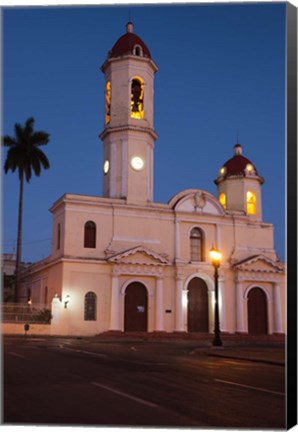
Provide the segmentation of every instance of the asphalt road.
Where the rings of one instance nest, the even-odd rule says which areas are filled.
[[[285,428],[285,368],[278,365],[223,358],[211,356],[208,348],[196,348],[195,342],[156,342],[104,341],[100,342],[67,338],[5,338],[3,353],[3,424],[126,426],[213,428],[267,428],[272,429]]]

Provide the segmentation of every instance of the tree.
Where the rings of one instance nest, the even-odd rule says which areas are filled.
[[[22,221],[23,197],[24,179],[29,183],[32,176],[32,170],[36,176],[39,176],[42,168],[49,169],[50,165],[47,157],[39,147],[45,145],[49,142],[49,134],[43,131],[33,131],[35,119],[31,116],[23,126],[16,122],[14,129],[15,133],[15,137],[5,136],[2,138],[3,146],[8,147],[7,156],[4,165],[4,170],[6,174],[10,169],[13,172],[18,171],[20,185],[18,215],[17,245],[16,258],[15,285],[15,291],[14,296],[15,302],[18,302],[18,297],[20,281],[21,245],[22,247]]]

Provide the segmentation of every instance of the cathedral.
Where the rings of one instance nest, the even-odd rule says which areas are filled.
[[[264,181],[257,168],[245,155],[246,150],[239,143],[227,150],[227,158],[214,175],[218,196],[197,188],[180,191],[165,204],[153,202],[153,170],[154,148],[157,135],[154,129],[154,77],[158,69],[146,44],[134,33],[133,24],[129,22],[124,33],[111,48],[101,68],[105,78],[105,109],[104,128],[100,135],[103,145],[103,192],[101,197],[67,194],[60,197],[51,207],[53,226],[52,251],[50,256],[27,269],[22,286],[22,295],[25,303],[29,297],[32,304],[45,302],[52,311],[51,335],[94,335],[109,331],[128,332],[172,332],[213,333],[217,286],[220,327],[222,332],[230,333],[263,334],[286,333],[285,298],[285,265],[279,261],[274,246],[274,226],[262,220],[262,185]],[[209,254],[213,247],[222,253],[217,278],[214,277],[214,267]]]

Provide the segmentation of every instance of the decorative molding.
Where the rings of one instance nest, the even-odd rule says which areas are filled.
[[[194,194],[194,205],[195,211],[200,212],[202,212],[204,207],[206,204],[206,200],[204,192],[201,190],[200,190]]]
[[[158,135],[152,128],[128,125],[126,126],[113,127],[105,128],[104,130],[99,136],[101,140],[104,140],[107,135],[111,133],[127,131],[129,130],[131,131],[135,131],[150,134],[153,139],[157,141]]]
[[[282,266],[276,262],[269,258],[263,255],[256,255],[247,258],[238,262],[234,263],[232,267],[233,267],[237,270],[243,271],[247,273],[247,272],[260,273],[282,273],[284,270]],[[259,262],[263,262],[269,265],[270,268],[265,269],[253,268],[248,268],[248,266],[256,263]]]
[[[270,283],[274,282],[278,283],[279,282],[279,278],[277,273],[269,272],[255,272],[245,271],[240,274],[237,275],[237,277],[236,281],[239,282],[247,281],[266,282],[270,282]]]
[[[158,267],[155,265],[138,264],[122,263],[115,263],[115,264],[112,271],[114,276],[126,275],[135,276],[152,276],[160,278],[163,278],[163,269],[162,267]]]
[[[107,259],[108,262],[119,263],[125,258],[130,257],[132,257],[138,253],[141,253],[152,258],[156,261],[148,263],[144,262],[138,262],[133,260],[128,264],[137,265],[135,264],[142,265],[150,266],[155,265],[153,266],[160,265],[169,265],[170,263],[167,258],[165,254],[159,254],[143,246],[136,246],[136,247],[126,250],[111,256]],[[128,263],[124,263],[122,264],[126,264]]]

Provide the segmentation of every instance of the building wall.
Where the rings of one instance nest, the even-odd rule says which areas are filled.
[[[61,251],[53,252],[53,257],[38,264],[30,270],[34,299],[44,295],[43,288],[47,286],[49,299],[56,297],[59,307],[59,320],[54,320],[53,333],[58,334],[96,334],[110,330],[124,331],[125,295],[127,286],[133,282],[140,282],[146,287],[148,298],[148,331],[187,331],[187,297],[189,283],[195,276],[205,281],[208,291],[209,332],[214,332],[214,271],[209,258],[209,251],[213,244],[221,249],[223,256],[219,274],[220,317],[222,330],[231,333],[248,331],[247,314],[247,292],[253,286],[260,287],[266,294],[268,306],[268,333],[285,332],[285,280],[279,266],[274,264],[276,257],[273,247],[273,225],[250,221],[248,217],[227,215],[218,207],[212,207],[212,196],[210,203],[198,210],[185,200],[180,207],[183,211],[169,205],[128,206],[125,201],[70,195],[65,195],[53,208],[55,237],[55,221],[59,221],[63,235],[63,255],[59,258]],[[204,235],[204,261],[192,262],[190,255],[190,233],[193,227],[199,227]],[[96,321],[85,321],[84,316],[85,295],[90,291],[95,293],[97,301]],[[91,219],[96,225],[96,248],[84,248],[84,224]],[[237,263],[259,255],[260,259],[237,267]],[[70,303],[64,308],[65,296],[70,296]],[[276,297],[280,297],[278,309]]]

